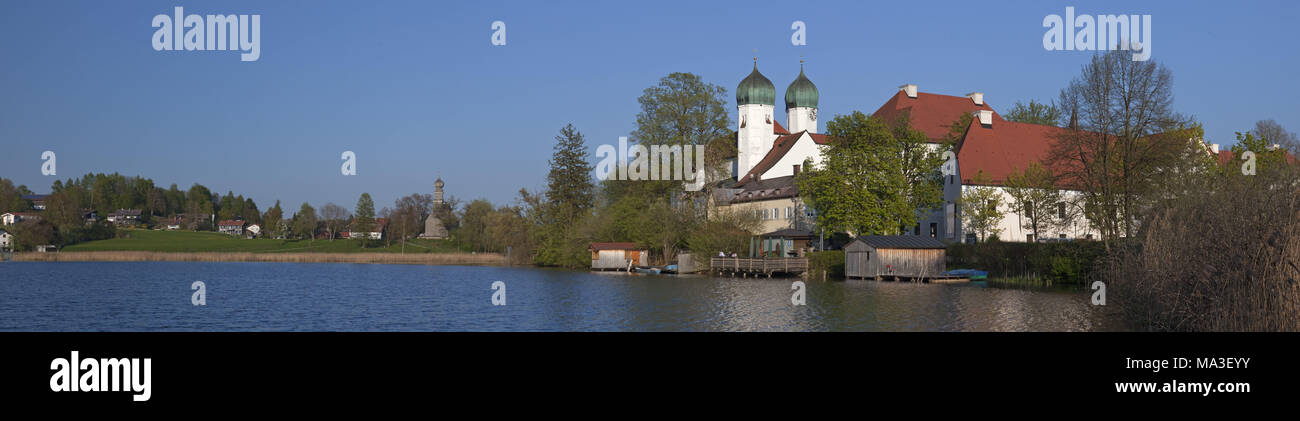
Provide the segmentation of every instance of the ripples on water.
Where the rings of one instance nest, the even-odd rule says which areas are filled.
[[[937,285],[866,281],[821,282],[807,280],[807,306],[791,306],[791,279],[749,279],[608,274],[526,268],[300,263],[94,262],[76,263],[0,262],[0,330],[61,331],[501,331],[1074,331],[1099,329],[1099,316],[1084,292],[1039,291],[989,288],[975,285]],[[492,282],[501,280],[507,284],[507,306],[491,306]],[[197,307],[190,303],[193,281],[205,281],[207,306]]]

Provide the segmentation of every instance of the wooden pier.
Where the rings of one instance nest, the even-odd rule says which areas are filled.
[[[712,272],[718,275],[747,277],[752,276],[757,277],[762,276],[771,277],[775,275],[801,275],[808,270],[808,258],[751,258],[729,257],[712,257],[710,263]]]

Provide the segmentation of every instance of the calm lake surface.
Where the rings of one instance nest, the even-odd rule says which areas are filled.
[[[1100,312],[1090,305],[1088,292],[1002,289],[974,285],[941,285],[862,281],[807,281],[806,306],[791,306],[791,279],[747,279],[603,274],[530,268],[306,263],[96,262],[71,263],[0,262],[0,330],[41,331],[1080,331],[1105,329]],[[191,283],[202,280],[206,286],[206,306],[191,305]],[[505,282],[507,306],[492,306],[492,283]]]

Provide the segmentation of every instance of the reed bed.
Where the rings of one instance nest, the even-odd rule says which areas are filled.
[[[1135,242],[1121,247],[1101,266],[1101,279],[1106,281],[1107,299],[1120,310],[1131,327],[1140,330],[1169,331],[1300,331],[1300,194],[1295,187],[1300,184],[1295,178],[1266,178],[1262,175],[1254,177],[1239,177],[1216,188],[1198,192],[1178,202],[1156,208],[1145,222],[1144,232]]]
[[[13,261],[46,262],[136,262],[159,261],[208,262],[280,262],[303,263],[362,263],[385,264],[449,265],[466,265],[503,266],[507,264],[505,256],[492,253],[318,253],[305,252],[295,253],[205,252],[160,252],[138,251],[96,251],[92,252],[16,253]]]

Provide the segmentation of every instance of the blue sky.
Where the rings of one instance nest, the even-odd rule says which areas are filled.
[[[734,88],[748,73],[757,48],[760,70],[776,84],[779,98],[798,72],[800,55],[807,60],[807,76],[820,87],[822,120],[855,110],[874,111],[904,83],[917,83],[922,91],[956,95],[978,90],[1000,112],[1018,101],[1053,99],[1092,53],[1043,50],[1043,17],[1075,6],[1079,14],[1151,14],[1153,25],[1153,58],[1173,70],[1176,109],[1204,123],[1210,141],[1227,145],[1259,119],[1274,119],[1292,131],[1300,131],[1300,86],[1295,79],[1300,61],[1294,28],[1300,17],[1298,2],[1051,2],[1047,1],[855,2],[656,1],[652,2],[406,2],[6,1],[0,4],[0,175],[45,193],[51,182],[95,171],[147,176],[160,185],[201,183],[219,193],[231,190],[254,198],[263,210],[278,199],[291,209],[306,201],[318,206],[331,201],[351,208],[362,191],[372,193],[379,208],[406,194],[432,191],[432,180],[440,173],[453,197],[509,203],[520,188],[542,188],[554,136],[567,122],[577,125],[593,148],[633,131],[639,93],[670,72],[692,72],[728,90],[728,108],[734,111]],[[153,51],[153,16],[170,13],[179,5],[189,14],[261,14],[261,59],[242,63],[237,52]],[[58,176],[42,176],[40,155],[45,149],[57,152]],[[347,149],[357,153],[357,176],[342,176],[340,154]],[[807,24],[807,46],[792,46],[790,24],[797,19]],[[491,46],[492,21],[507,24],[507,46]]]

